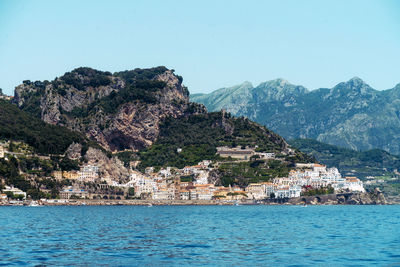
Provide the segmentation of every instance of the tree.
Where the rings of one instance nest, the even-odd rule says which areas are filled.
[[[270,198],[275,198],[276,197],[274,192],[273,192],[270,194]]]
[[[14,198],[20,200],[21,201],[26,197],[22,194],[16,194],[18,195],[14,195]]]
[[[11,192],[8,191],[4,193],[6,194],[8,199],[11,199],[9,198],[13,199],[14,198],[14,194]]]
[[[15,146],[12,140],[11,139],[9,145],[8,149],[10,152],[14,152],[15,148]]]
[[[128,191],[129,196],[133,196],[135,194],[135,190],[134,187],[130,187]]]

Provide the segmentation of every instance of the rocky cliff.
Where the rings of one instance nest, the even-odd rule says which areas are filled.
[[[268,203],[286,204],[303,205],[384,205],[388,204],[384,195],[378,187],[372,191],[363,193],[354,192],[333,194],[312,196],[305,196],[293,198],[285,199],[267,199],[263,202]]]
[[[19,108],[34,115],[51,124],[61,125],[82,133],[101,144],[106,150],[119,151],[126,149],[139,150],[152,144],[158,136],[160,122],[167,117],[175,118],[184,114],[190,105],[188,91],[182,83],[182,78],[174,74],[175,71],[160,67],[149,69],[137,69],[130,71],[118,72],[113,74],[88,68],[78,68],[52,81],[36,82],[25,81],[22,85],[16,87],[14,101]],[[197,106],[198,113],[205,112],[205,109]]]

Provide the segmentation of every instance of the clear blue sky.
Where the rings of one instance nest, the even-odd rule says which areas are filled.
[[[24,80],[51,80],[79,66],[87,66],[103,70],[114,71],[162,65],[175,69],[177,73],[184,77],[184,82],[192,93],[209,92],[220,87],[231,86],[247,80],[254,84],[277,78],[284,78],[295,84],[301,84],[310,89],[333,86],[339,82],[358,76],[377,89],[389,89],[400,83],[400,1],[337,0],[331,1],[248,1],[220,1],[216,0],[182,1],[98,1],[69,1],[38,0],[34,1],[0,0],[0,88],[10,95],[15,87]]]

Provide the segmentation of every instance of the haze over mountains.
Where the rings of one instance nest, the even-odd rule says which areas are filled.
[[[244,116],[264,125],[287,139],[302,138],[311,138],[327,143],[358,150],[364,150],[379,148],[394,154],[400,154],[400,83],[391,89],[379,91],[372,88],[359,78],[355,77],[346,82],[341,82],[331,89],[323,88],[310,91],[302,86],[291,84],[287,81],[280,79],[264,82],[254,88],[251,83],[247,82],[231,87],[219,89],[209,94],[197,94],[191,95],[191,101],[204,104],[208,110],[213,111],[224,109],[236,116]]]

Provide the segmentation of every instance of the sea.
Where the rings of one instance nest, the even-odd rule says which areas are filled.
[[[0,207],[0,265],[35,266],[400,266],[400,206],[392,206],[195,206],[78,206]]]

